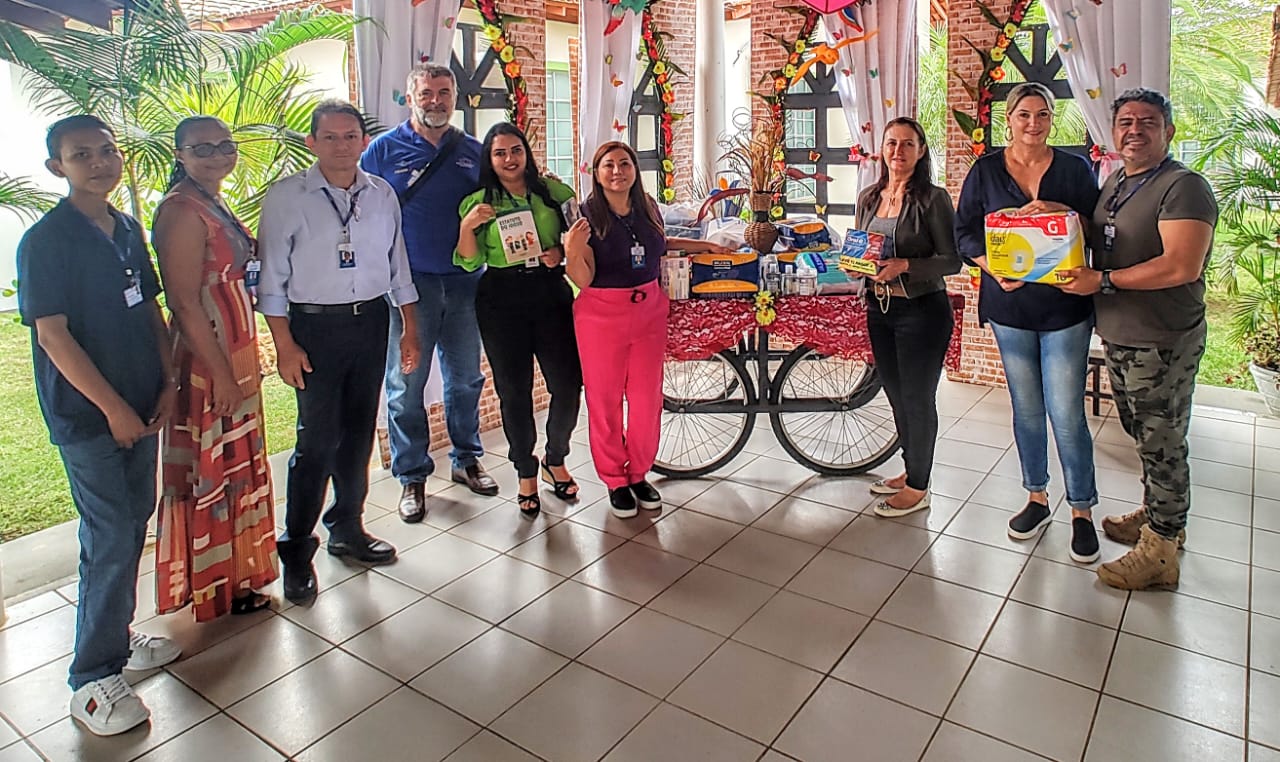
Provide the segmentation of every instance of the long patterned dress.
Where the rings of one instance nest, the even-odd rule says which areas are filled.
[[[212,374],[185,342],[179,329],[174,335],[174,366],[180,385],[175,414],[164,431],[162,453],[162,497],[159,511],[156,556],[157,607],[160,613],[171,613],[192,602],[197,621],[207,621],[230,612],[233,598],[264,587],[278,577],[272,487],[265,444],[255,319],[243,269],[253,245],[245,228],[227,218],[184,184],[164,198],[162,205],[181,204],[198,213],[207,228],[201,303],[228,357],[245,399],[233,414],[219,417],[211,411]]]

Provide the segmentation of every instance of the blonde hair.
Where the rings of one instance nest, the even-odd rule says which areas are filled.
[[[1006,99],[1006,113],[1013,113],[1020,101],[1030,96],[1036,96],[1043,99],[1051,114],[1054,112],[1056,100],[1050,89],[1045,85],[1039,82],[1025,82],[1012,87]]]

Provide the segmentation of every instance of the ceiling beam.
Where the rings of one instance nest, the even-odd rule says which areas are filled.
[[[17,0],[22,3],[69,18],[77,20],[101,28],[110,29],[113,11],[120,9],[124,3],[114,0],[97,1],[93,0]]]
[[[64,19],[60,16],[28,5],[8,0],[0,0],[0,18],[35,31],[53,33],[61,32],[64,28]]]

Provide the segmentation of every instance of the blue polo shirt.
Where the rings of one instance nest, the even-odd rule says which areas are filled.
[[[457,142],[445,164],[439,168],[403,209],[403,233],[411,270],[416,273],[442,275],[463,274],[463,270],[453,264],[453,254],[458,242],[459,226],[458,209],[462,199],[478,189],[481,143],[465,133]],[[366,149],[361,159],[361,169],[385,179],[399,196],[403,196],[411,176],[436,158],[437,148],[414,131],[408,120],[375,138]]]
[[[24,235],[17,250],[19,314],[23,324],[30,326],[37,396],[54,445],[64,445],[111,433],[105,415],[63,376],[38,343],[35,327],[36,319],[65,314],[69,332],[109,384],[146,421],[152,416],[165,380],[154,323],[152,303],[161,288],[138,222],[131,217],[112,209],[116,222],[113,242],[65,198]],[[133,307],[127,306],[124,294],[130,283],[125,267],[132,269],[140,278],[143,300]]]

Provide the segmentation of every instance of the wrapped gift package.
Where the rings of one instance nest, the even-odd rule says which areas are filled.
[[[831,237],[825,224],[817,220],[781,220],[774,224],[778,228],[781,240],[788,249],[813,249],[828,247],[832,244]]]
[[[778,255],[779,263],[783,272],[794,272],[801,262],[807,264],[817,272],[817,295],[844,295],[861,293],[863,285],[861,276],[846,272],[839,267],[840,250],[829,249],[825,251],[795,252],[786,252]]]
[[[1084,240],[1079,216],[1073,211],[1022,215],[1015,215],[1012,209],[989,213],[985,218],[985,231],[988,269],[995,276],[1031,282],[1058,283],[1067,280],[1065,271],[1085,265]]]
[[[690,286],[691,262],[689,256],[669,255],[662,258],[660,276],[660,284],[669,298],[675,300],[689,299],[690,293]]]
[[[725,254],[696,254],[691,257],[691,296],[703,298],[734,298],[754,295],[758,291],[759,273],[759,257],[754,252]]]
[[[878,270],[880,260],[893,257],[894,253],[890,241],[884,235],[855,229],[848,229],[837,260],[838,268],[849,273],[860,275],[874,275]]]

